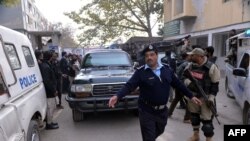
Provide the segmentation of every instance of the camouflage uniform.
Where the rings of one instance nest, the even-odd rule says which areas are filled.
[[[190,139],[190,141],[198,141],[199,139],[199,134],[200,122],[204,123],[201,129],[203,130],[204,134],[207,138],[207,141],[211,141],[211,139],[214,134],[213,130],[214,128],[212,123],[212,119],[213,115],[207,104],[204,101],[204,100],[198,92],[197,88],[194,85],[189,79],[185,79],[184,82],[188,88],[192,91],[194,96],[198,97],[199,99],[203,101],[202,105],[197,105],[193,103],[190,101],[188,101],[188,106],[189,110],[191,113],[191,120],[194,132],[194,134]],[[216,65],[208,60],[204,55],[204,62],[199,67],[198,65],[194,63],[190,63],[187,68],[189,69],[192,75],[198,82],[206,93],[210,101],[214,102],[215,100],[215,96],[216,96],[219,89],[218,87],[220,79],[220,71]]]

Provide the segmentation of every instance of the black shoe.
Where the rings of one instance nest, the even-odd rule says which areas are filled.
[[[64,107],[63,106],[58,104],[57,107],[59,109],[64,109]]]
[[[56,125],[52,123],[50,124],[46,124],[46,128],[47,130],[54,129],[58,129],[59,128],[58,124]]]
[[[52,123],[54,122],[50,123],[55,126],[58,126],[58,123]]]

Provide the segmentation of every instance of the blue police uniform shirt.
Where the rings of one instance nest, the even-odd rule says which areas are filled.
[[[154,70],[152,70],[146,63],[145,65],[145,69],[150,68],[160,79],[160,73],[161,75],[160,69],[164,66],[159,62],[158,61],[158,65],[156,69]]]
[[[190,98],[193,98],[192,94],[176,76],[173,71],[173,70],[169,68],[169,66],[158,63],[158,67],[154,70],[153,70],[147,65],[146,65],[135,71],[135,72],[122,89],[119,90],[117,94],[118,99],[120,99],[126,95],[130,93],[138,87],[140,88],[140,92],[139,99],[142,99],[149,102],[153,105],[162,105],[167,103],[169,95],[170,88],[171,86],[183,92],[183,94]]]

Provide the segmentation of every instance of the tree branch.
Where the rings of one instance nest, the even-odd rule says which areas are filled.
[[[147,28],[147,27],[143,22],[137,15],[129,5],[123,0],[121,0],[129,10],[136,18],[141,24],[146,30]]]

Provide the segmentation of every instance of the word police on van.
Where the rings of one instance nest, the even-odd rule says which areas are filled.
[[[39,125],[44,121],[46,114],[46,97],[45,90],[40,71],[34,53],[33,49],[29,40],[24,34],[17,32],[2,26],[0,26],[0,93],[0,141],[29,141],[40,140],[39,129]]]
[[[20,84],[22,89],[25,87],[31,86],[33,84],[37,82],[36,77],[36,75],[35,74],[31,74],[33,75],[25,76],[19,79]]]

